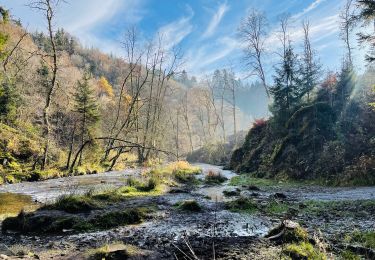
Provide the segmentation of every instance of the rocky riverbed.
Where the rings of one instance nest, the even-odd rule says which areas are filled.
[[[286,185],[278,182],[274,185],[258,186],[241,185],[233,186],[229,179],[238,176],[230,171],[226,171],[216,166],[199,164],[203,171],[197,178],[202,179],[211,171],[219,172],[229,180],[220,185],[199,184],[194,186],[174,188],[162,195],[130,198],[105,209],[107,211],[124,208],[148,205],[156,208],[142,224],[124,226],[111,229],[92,232],[79,233],[66,230],[63,234],[51,235],[25,235],[14,233],[2,234],[0,238],[0,254],[15,258],[16,250],[32,251],[41,259],[84,259],[88,250],[116,242],[133,245],[143,251],[141,259],[187,259],[183,252],[193,250],[199,259],[221,259],[276,259],[280,255],[281,247],[263,238],[271,228],[279,224],[282,219],[289,218],[299,222],[312,233],[319,231],[322,238],[331,241],[336,241],[338,235],[351,230],[374,230],[375,216],[375,187],[351,188],[332,188],[316,186]],[[127,170],[127,171],[57,179],[36,183],[25,183],[1,186],[0,192],[10,194],[21,194],[41,203],[53,201],[63,193],[82,193],[88,190],[123,186],[128,176],[139,176],[142,169]],[[228,210],[227,203],[240,197],[250,198],[257,203],[257,211],[252,213]],[[188,212],[180,210],[176,206],[179,202],[195,200],[202,209],[196,212]],[[101,214],[101,210],[80,214],[88,219],[91,214]],[[231,195],[224,196],[225,191],[231,191]]]

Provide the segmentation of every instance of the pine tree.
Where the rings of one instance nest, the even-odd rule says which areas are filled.
[[[299,85],[298,73],[297,62],[297,57],[294,53],[292,46],[289,44],[285,52],[281,66],[275,69],[276,73],[274,77],[275,85],[271,89],[271,93],[273,97],[273,102],[271,110],[277,120],[283,123],[288,119],[291,113],[293,108],[299,103],[301,95],[301,91]]]
[[[16,91],[14,86],[7,80],[0,84],[0,121],[2,121],[8,124],[11,124],[15,122],[17,115],[17,108],[19,107],[20,99],[19,95]]]
[[[310,95],[315,86],[318,84],[319,79],[319,75],[321,71],[321,67],[319,63],[315,60],[315,54],[312,48],[309,35],[310,27],[308,22],[303,22],[304,36],[304,49],[300,66],[299,70],[300,78],[300,88],[301,94],[300,92],[301,97],[306,96],[309,103],[310,99]]]
[[[372,33],[365,32],[365,33],[362,32],[358,34],[360,42],[368,44],[370,48],[370,52],[366,55],[366,60],[371,63],[375,61],[375,42],[374,44],[375,36],[375,1],[373,0],[357,0],[358,5],[360,9],[359,14],[356,16],[357,20],[361,21],[363,23],[363,27],[366,27],[371,24],[373,25]]]
[[[77,89],[74,95],[75,107],[75,111],[80,115],[81,133],[81,145],[83,145],[85,141],[86,136],[91,137],[90,128],[93,126],[99,121],[98,105],[93,90],[89,84],[89,79],[87,75],[85,75],[82,80],[77,82]],[[79,166],[82,162],[82,152],[79,158]]]
[[[342,69],[339,75],[339,79],[337,83],[335,91],[334,108],[337,113],[345,112],[344,111],[344,109],[348,103],[350,99],[350,97],[354,89],[356,82],[356,76],[354,71],[352,67],[348,62],[344,62],[342,68]]]

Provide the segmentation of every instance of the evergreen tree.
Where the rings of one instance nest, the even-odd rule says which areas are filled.
[[[334,108],[337,113],[339,113],[343,112],[343,111],[350,100],[351,95],[354,89],[356,82],[356,76],[352,66],[346,62],[343,63],[342,69],[339,75],[339,79],[337,83],[335,91]]]
[[[76,92],[74,95],[75,106],[75,111],[80,115],[81,133],[81,145],[83,145],[85,141],[86,136],[91,136],[90,128],[95,125],[99,120],[98,106],[97,101],[95,97],[94,91],[89,84],[89,79],[87,75],[85,75],[82,80],[77,82],[77,87]],[[82,152],[79,158],[79,166],[82,162]]]
[[[271,89],[271,93],[273,97],[273,102],[271,110],[274,115],[276,119],[282,123],[286,121],[289,117],[291,113],[293,108],[299,103],[301,95],[301,91],[299,85],[298,71],[297,62],[297,57],[294,53],[292,46],[291,47],[290,42],[284,54],[283,60],[280,67],[276,68],[276,74],[274,78],[275,85]]]
[[[18,93],[16,93],[15,86],[14,86],[8,81],[4,81],[0,86],[0,121],[4,122],[8,124],[11,124],[15,122],[17,115],[17,109],[19,105],[20,101],[20,99]]]
[[[358,34],[360,42],[369,44],[370,50],[370,51],[366,57],[366,60],[371,63],[375,61],[375,42],[374,44],[375,36],[375,1],[373,0],[357,0],[358,5],[360,8],[359,14],[355,17],[363,23],[363,27],[367,27],[367,26],[372,24],[373,28],[371,33],[366,32],[364,33],[362,32]]]
[[[310,95],[315,86],[318,84],[319,79],[319,75],[321,71],[321,67],[319,63],[315,60],[315,54],[311,46],[309,31],[310,31],[310,27],[308,22],[303,22],[304,36],[304,49],[300,66],[299,70],[300,78],[300,86],[301,94],[300,92],[301,97],[306,96],[309,103],[310,99]]]

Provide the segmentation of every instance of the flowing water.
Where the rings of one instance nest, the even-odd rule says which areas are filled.
[[[105,242],[122,240],[127,243],[136,244],[140,246],[163,246],[163,243],[180,240],[185,234],[204,238],[211,237],[220,237],[224,238],[262,236],[268,232],[270,228],[278,224],[279,220],[256,214],[241,214],[226,210],[222,202],[232,199],[223,196],[223,191],[237,188],[229,185],[229,179],[237,175],[233,172],[224,170],[220,167],[206,164],[195,164],[202,168],[202,173],[196,177],[203,180],[210,171],[221,172],[228,180],[221,185],[212,186],[202,185],[181,193],[169,193],[154,197],[142,197],[129,199],[124,206],[153,204],[157,206],[157,212],[154,218],[139,225],[119,227],[114,229],[89,233],[75,234],[66,234],[62,236],[15,236],[9,235],[0,237],[0,244],[24,244],[36,249],[45,250],[50,243],[59,243],[58,248],[68,246],[73,250],[101,245]],[[130,169],[122,171],[104,173],[93,175],[77,176],[50,180],[39,182],[13,184],[0,186],[0,214],[14,215],[22,209],[33,210],[43,203],[52,201],[62,194],[75,193],[81,193],[92,190],[123,186],[129,176],[140,176],[145,169]],[[299,187],[262,187],[262,191],[257,192],[260,197],[267,198],[277,192],[283,192],[290,199],[295,201],[314,200],[344,200],[375,199],[375,187],[345,188],[335,188],[312,186],[301,186]],[[200,212],[188,214],[175,209],[174,204],[184,200],[196,200],[204,209]],[[246,196],[247,191],[242,188],[240,193]]]

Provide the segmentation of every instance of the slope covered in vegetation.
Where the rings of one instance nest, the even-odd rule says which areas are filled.
[[[327,79],[315,90],[315,94],[310,101],[302,100],[286,114],[280,115],[280,111],[274,111],[274,115],[270,119],[256,121],[247,136],[244,145],[233,153],[229,167],[240,172],[250,173],[259,177],[269,177],[303,179],[320,179],[337,184],[354,184],[371,185],[375,184],[375,142],[374,137],[375,127],[374,122],[375,114],[369,103],[375,98],[371,87],[374,83],[373,70],[369,69],[366,73],[357,79],[352,71],[344,70],[338,75],[328,75]]]

